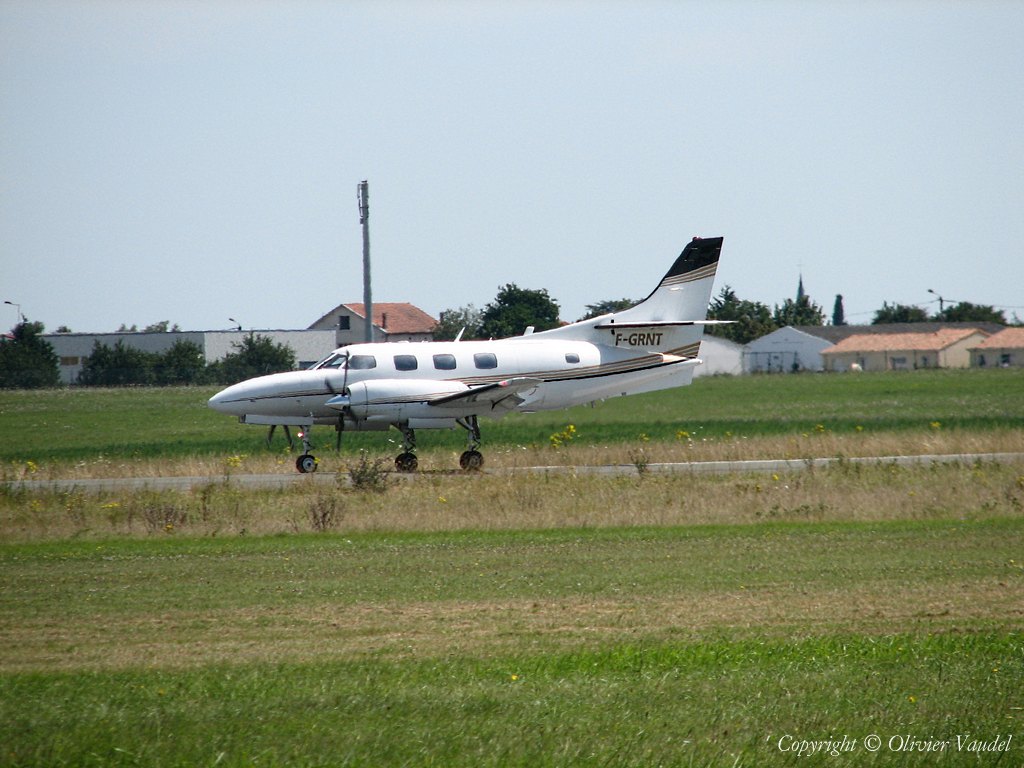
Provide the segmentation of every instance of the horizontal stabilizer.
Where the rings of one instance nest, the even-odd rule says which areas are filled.
[[[613,329],[636,328],[680,326],[707,325],[731,324],[737,322],[728,320],[687,320],[683,321],[657,321],[635,322],[625,322],[621,323],[613,322],[595,324],[594,328],[599,329]]]

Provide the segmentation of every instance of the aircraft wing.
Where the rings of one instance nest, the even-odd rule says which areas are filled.
[[[484,385],[441,397],[430,401],[431,406],[443,409],[464,410],[478,410],[481,405],[489,405],[491,411],[511,411],[526,400],[519,394],[533,389],[543,382],[538,378],[518,377],[496,383]]]

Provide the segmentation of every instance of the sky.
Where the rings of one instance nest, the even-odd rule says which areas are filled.
[[[362,301],[362,244],[356,188],[369,180],[373,300],[411,302],[435,316],[443,309],[487,305],[504,284],[547,290],[570,322],[599,300],[646,297],[692,236],[725,236],[715,292],[730,285],[740,297],[773,306],[795,296],[800,275],[808,295],[830,316],[836,294],[843,294],[847,320],[866,324],[885,301],[938,309],[937,298],[993,305],[1024,318],[1024,10],[1022,2],[785,2],[609,0],[492,3],[445,0],[0,0],[0,302],[0,327],[12,327],[19,311],[53,329],[98,332],[168,320],[186,330],[304,328],[340,303]]]

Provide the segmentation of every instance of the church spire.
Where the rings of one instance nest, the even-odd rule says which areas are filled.
[[[796,299],[797,303],[798,303],[805,299],[806,294],[805,293],[803,284],[802,279],[802,272],[799,277],[798,287],[797,292]]]

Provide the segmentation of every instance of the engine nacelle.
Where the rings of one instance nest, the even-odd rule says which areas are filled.
[[[451,413],[439,411],[428,403],[433,399],[466,391],[468,387],[461,382],[411,379],[379,379],[359,382],[348,385],[347,394],[332,399],[326,405],[344,411],[354,420],[379,421],[394,423],[425,419],[451,420]]]

